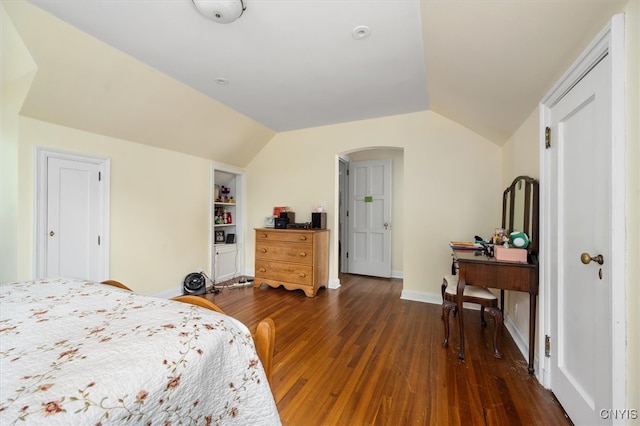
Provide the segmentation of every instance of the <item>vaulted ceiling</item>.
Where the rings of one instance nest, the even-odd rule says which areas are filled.
[[[610,0],[341,0],[243,0],[246,10],[237,21],[223,25],[198,14],[191,0],[148,0],[102,1],[34,0],[3,3],[7,13],[38,67],[39,74],[21,112],[25,115],[111,136],[176,150],[243,165],[277,132],[432,109],[501,146],[535,108],[538,102],[587,44],[627,2]],[[367,26],[368,38],[353,37],[354,28]],[[210,138],[201,136],[206,128],[212,129]],[[148,73],[149,67],[161,72]]]

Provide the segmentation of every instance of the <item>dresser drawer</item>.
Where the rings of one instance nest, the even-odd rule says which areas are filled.
[[[294,242],[298,242],[305,243],[303,242],[313,243],[314,232],[307,232],[288,230],[281,230],[277,231],[269,230],[256,230],[256,241],[271,241]]]
[[[256,285],[260,282],[260,278],[268,279],[274,281],[295,283],[305,285],[312,285],[313,273],[313,267],[308,265],[280,262],[272,262],[265,260],[260,260],[256,259],[255,266],[255,273]]]
[[[256,246],[255,257],[257,259],[280,261],[304,264],[310,266],[313,262],[313,248],[312,244],[297,243],[279,244],[271,244],[267,242],[257,242]]]

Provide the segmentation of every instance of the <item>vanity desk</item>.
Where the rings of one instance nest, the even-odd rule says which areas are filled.
[[[538,287],[538,266],[537,262],[522,263],[502,261],[498,261],[494,258],[483,255],[475,255],[476,251],[462,250],[454,250],[454,260],[458,267],[458,285],[457,290],[458,300],[462,300],[465,285],[470,284],[475,286],[517,291],[529,293],[530,298],[529,333],[529,351],[528,372],[532,375],[534,371],[535,339],[535,333]],[[459,358],[464,359],[464,327],[462,306],[458,306],[458,313],[460,325],[460,347]],[[504,297],[501,301],[501,308],[504,312]]]
[[[527,247],[527,262],[501,261],[493,257],[488,257],[485,252],[480,253],[473,250],[454,250],[454,260],[459,273],[457,290],[458,310],[460,330],[460,347],[459,358],[464,359],[464,337],[462,297],[465,285],[471,285],[501,290],[501,296],[500,307],[504,316],[504,290],[525,292],[529,294],[529,351],[528,370],[529,374],[534,374],[535,338],[537,303],[537,299],[539,284],[538,263],[537,259],[539,243],[538,223],[539,219],[539,192],[537,179],[526,176],[517,176],[503,192],[502,220],[501,225],[504,231],[508,234],[515,231],[524,233],[528,236],[530,241]]]

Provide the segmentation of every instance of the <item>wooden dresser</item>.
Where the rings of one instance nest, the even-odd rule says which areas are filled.
[[[327,287],[328,280],[329,248],[329,231],[314,229],[288,229],[256,228],[255,233],[255,275],[254,284],[255,288],[264,283],[274,288],[283,285],[287,290],[302,289],[308,297],[315,297],[320,287]]]

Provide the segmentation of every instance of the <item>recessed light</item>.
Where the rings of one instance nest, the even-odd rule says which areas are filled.
[[[369,27],[363,25],[355,27],[352,31],[352,34],[353,38],[357,40],[361,40],[366,38],[370,36],[370,31]]]
[[[220,85],[228,85],[229,83],[228,79],[221,77],[217,77],[219,78],[215,78],[215,82]]]

